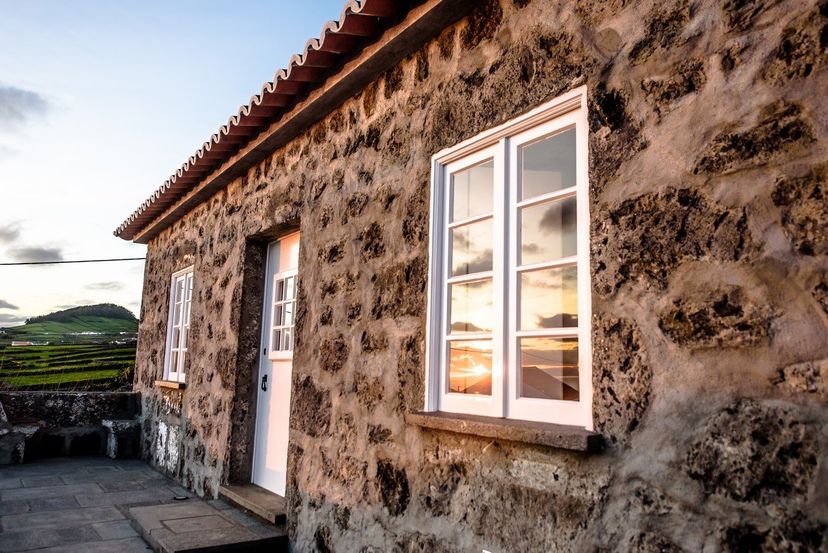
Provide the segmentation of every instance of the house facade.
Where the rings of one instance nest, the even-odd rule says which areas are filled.
[[[135,380],[143,401],[143,456],[201,496],[216,497],[222,485],[252,482],[287,498],[290,542],[296,551],[813,551],[828,546],[828,203],[825,92],[828,87],[828,5],[823,1],[562,2],[519,0],[397,2],[356,0],[186,164],[115,232],[119,237],[148,244]]]

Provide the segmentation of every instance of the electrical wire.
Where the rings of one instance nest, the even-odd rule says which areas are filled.
[[[22,262],[4,262],[0,263],[0,266],[14,266],[37,265],[64,264],[96,263],[109,262],[134,261],[145,261],[144,257],[139,258],[122,258],[100,259],[76,260],[64,260],[44,261]]]

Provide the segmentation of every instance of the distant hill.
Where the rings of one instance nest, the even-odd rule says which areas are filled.
[[[34,323],[49,322],[71,323],[75,321],[80,317],[95,317],[113,319],[121,319],[134,322],[137,326],[137,320],[133,313],[123,307],[113,304],[106,303],[87,306],[81,306],[51,313],[47,315],[33,317],[26,320],[26,324]]]
[[[29,341],[41,343],[62,344],[107,343],[135,339],[138,328],[138,321],[130,311],[120,306],[112,304],[99,304],[72,308],[28,319],[24,325],[0,329],[0,346],[8,345],[13,341]]]

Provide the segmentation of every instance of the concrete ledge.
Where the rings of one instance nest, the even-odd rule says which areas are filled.
[[[220,486],[219,495],[228,502],[254,514],[273,525],[284,524],[286,520],[286,503],[284,497],[253,484],[239,485]]]
[[[166,388],[171,389],[182,390],[186,388],[186,384],[181,382],[164,380],[155,380],[154,385],[159,388]]]
[[[405,419],[407,423],[425,428],[477,436],[499,440],[541,445],[561,449],[584,452],[600,452],[604,446],[603,438],[600,434],[577,427],[529,421],[458,414],[438,411],[434,412],[420,412],[406,415]]]

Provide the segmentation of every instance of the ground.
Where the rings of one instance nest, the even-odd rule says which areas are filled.
[[[152,535],[168,542],[180,537],[192,543],[191,534],[210,539],[210,532],[238,538],[246,534],[276,533],[274,529],[232,508],[223,501],[201,501],[166,477],[137,460],[113,460],[103,457],[51,459],[28,464],[4,467],[0,472],[0,552],[17,552],[37,550],[42,553],[145,553],[151,550],[131,525],[130,514],[146,527],[142,530],[149,534],[146,523],[159,522],[161,534],[151,528]],[[188,511],[181,516],[165,516],[169,510]],[[184,496],[187,500],[174,500]]]

